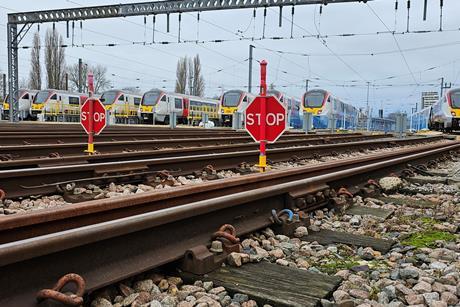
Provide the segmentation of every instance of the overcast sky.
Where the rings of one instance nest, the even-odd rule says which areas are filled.
[[[138,86],[143,90],[158,87],[174,90],[176,62],[181,57],[199,54],[202,62],[207,96],[213,96],[221,93],[223,89],[243,88],[248,82],[248,49],[250,44],[255,45],[254,56],[256,60],[268,60],[268,82],[289,94],[300,97],[305,89],[305,80],[309,79],[310,88],[318,87],[329,90],[337,96],[359,107],[366,106],[367,82],[370,82],[370,104],[375,110],[383,106],[386,112],[402,110],[407,111],[419,102],[422,91],[439,91],[441,76],[456,86],[460,86],[460,0],[444,0],[443,32],[439,32],[440,22],[439,0],[429,0],[427,21],[423,21],[423,0],[411,0],[409,31],[435,31],[428,33],[408,33],[393,35],[379,32],[395,31],[401,33],[407,30],[407,17],[406,0],[399,0],[399,10],[395,13],[393,0],[377,0],[366,3],[331,4],[324,7],[321,14],[319,5],[297,6],[295,10],[293,29],[293,39],[289,39],[291,35],[291,9],[286,7],[283,11],[282,27],[278,26],[279,11],[276,7],[267,9],[265,37],[283,37],[283,40],[260,39],[263,35],[263,9],[257,9],[255,20],[251,10],[218,11],[201,13],[199,24],[196,13],[182,13],[181,41],[208,41],[198,44],[190,42],[178,44],[178,14],[171,15],[170,32],[166,34],[166,15],[157,15],[155,27],[155,42],[169,41],[175,44],[152,44],[153,23],[151,15],[144,26],[144,17],[136,17],[83,21],[81,30],[79,22],[75,23],[75,34],[66,39],[66,23],[56,23],[56,28],[65,38],[65,43],[71,45],[72,41],[78,47],[66,48],[66,64],[76,63],[80,57],[87,63],[106,65],[114,87]],[[1,0],[0,5],[0,72],[7,72],[6,24],[7,13],[16,12],[119,3],[121,1],[97,0],[39,0]],[[20,79],[27,79],[30,65],[30,50],[20,49]],[[35,24],[20,45],[30,47],[33,35],[38,28]],[[258,63],[254,63],[253,84],[258,84]],[[41,24],[40,31],[42,37],[51,24]],[[122,44],[115,47],[99,46],[110,43]],[[216,39],[229,41],[219,43],[208,42]],[[148,44],[133,44],[133,42],[147,42]],[[310,37],[318,34],[325,37]],[[362,34],[352,36],[343,34]],[[255,37],[254,41],[246,40]]]

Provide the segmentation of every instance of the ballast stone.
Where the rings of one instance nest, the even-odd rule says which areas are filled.
[[[385,192],[394,191],[401,187],[403,183],[401,179],[397,177],[384,177],[379,180],[379,183],[382,188]]]

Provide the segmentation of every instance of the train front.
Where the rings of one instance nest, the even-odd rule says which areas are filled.
[[[325,103],[329,95],[328,91],[318,89],[314,89],[309,91],[305,93],[302,100],[302,104],[303,112],[307,112],[312,114],[313,118],[313,127],[317,129],[324,129],[328,127],[328,122],[327,111],[325,107]]]
[[[124,98],[121,91],[115,90],[108,90],[110,91],[105,91],[101,96],[100,100],[104,105],[106,110],[111,111],[115,113],[117,112],[116,107],[117,109],[117,105],[124,105]],[[118,104],[116,103],[119,102]]]
[[[144,93],[144,94],[141,101],[139,109],[139,114],[140,120],[144,123],[153,123],[154,118],[153,115],[156,111],[156,107],[160,98],[163,94],[161,90],[151,90]]]
[[[47,102],[52,98],[53,95],[53,99],[57,99],[57,96],[55,92],[51,90],[42,90],[37,93],[32,102],[30,109],[30,114],[32,118],[37,119],[38,115],[43,114],[44,109]]]
[[[232,126],[233,118],[233,114],[240,110],[239,108],[244,95],[244,92],[240,90],[231,90],[226,92],[222,95],[221,102],[221,110],[222,126]]]
[[[460,88],[456,89],[454,89],[449,91],[447,94],[448,104],[449,104],[452,118],[452,129],[455,130],[460,130]]]

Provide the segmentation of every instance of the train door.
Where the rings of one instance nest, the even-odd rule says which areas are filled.
[[[175,97],[174,100],[174,112],[178,114],[176,115],[179,117],[183,116],[183,98],[179,97]]]

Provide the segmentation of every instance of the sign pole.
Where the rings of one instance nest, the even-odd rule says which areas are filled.
[[[90,103],[89,108],[89,126],[88,124],[89,129],[88,138],[88,147],[87,151],[89,155],[95,154],[94,153],[94,105],[94,101],[92,98],[94,90],[94,77],[92,71],[88,72],[88,86]]]
[[[260,96],[262,96],[262,101],[260,107],[260,119],[261,117],[260,126],[260,149],[259,160],[259,172],[265,172],[267,164],[266,163],[266,101],[267,103],[266,94],[267,89],[266,80],[266,72],[267,62],[263,59],[260,64]]]

